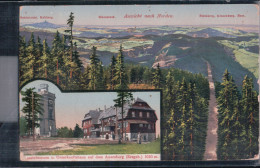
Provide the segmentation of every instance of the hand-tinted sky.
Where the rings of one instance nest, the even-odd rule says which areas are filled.
[[[20,16],[25,17],[33,17],[35,16],[39,19],[20,19],[21,23],[41,22],[46,20],[52,23],[61,24],[65,24],[71,11],[75,16],[75,24],[78,25],[144,25],[198,25],[221,24],[233,24],[258,25],[259,21],[258,6],[254,4],[234,4],[230,5],[218,4],[212,4],[210,5],[104,5],[74,6],[22,6],[20,12]],[[200,17],[200,15],[235,15],[235,17],[217,17],[213,18],[209,17]],[[124,18],[125,14],[132,15],[141,14],[143,18]],[[172,15],[174,18],[156,18],[158,14],[168,15]],[[115,16],[115,19],[100,19],[99,16]],[[144,18],[144,15],[152,15],[153,13],[155,18]],[[52,17],[54,19],[41,19],[40,16]],[[244,15],[244,17],[237,17],[237,15]]]
[[[66,126],[70,128],[74,128],[77,122],[81,127],[81,122],[85,114],[90,110],[94,110],[99,108],[103,111],[105,104],[107,108],[114,105],[113,99],[116,99],[117,93],[115,92],[88,92],[66,93],[62,93],[55,85],[50,82],[41,80],[37,80],[26,85],[22,90],[25,91],[26,88],[31,88],[35,87],[35,92],[40,88],[40,84],[49,84],[49,92],[54,93],[56,97],[55,103],[56,127],[58,128]],[[151,92],[133,92],[133,96],[135,99],[138,97],[147,102],[156,112],[158,118],[156,131],[158,136],[160,133],[160,92],[156,91]],[[22,109],[25,103],[21,101],[21,95],[20,98],[20,109]]]

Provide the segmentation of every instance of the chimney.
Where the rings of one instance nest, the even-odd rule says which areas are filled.
[[[98,108],[99,113],[100,112],[100,108]]]
[[[106,105],[104,105],[104,110],[106,110]]]

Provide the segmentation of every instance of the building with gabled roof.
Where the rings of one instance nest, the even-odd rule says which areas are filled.
[[[85,136],[88,137],[98,138],[99,137],[104,138],[108,138],[106,137],[112,138],[114,134],[117,138],[121,136],[123,130],[123,139],[132,141],[137,140],[137,136],[139,132],[142,136],[142,141],[150,141],[155,140],[156,136],[156,122],[158,119],[154,109],[149,106],[147,102],[139,98],[138,98],[132,103],[127,103],[124,105],[123,116],[122,118],[122,109],[111,106],[109,108],[105,108],[103,111],[91,110],[87,113],[82,121],[82,124]],[[122,128],[122,123],[124,126],[124,131]]]
[[[100,135],[100,130],[98,122],[98,119],[99,115],[103,112],[100,109],[98,110],[91,110],[87,113],[85,115],[83,120],[82,121],[82,125],[84,133],[84,136],[93,137],[99,137]]]

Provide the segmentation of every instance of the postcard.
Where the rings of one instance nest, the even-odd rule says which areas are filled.
[[[216,4],[206,5],[120,5],[20,6],[19,72],[20,102],[20,152],[22,161],[155,161],[234,160],[253,160],[259,158],[259,115],[258,88],[259,68],[258,62],[259,52],[259,6],[255,4],[238,4],[226,5]]]

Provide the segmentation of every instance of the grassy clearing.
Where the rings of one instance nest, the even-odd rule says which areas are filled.
[[[237,60],[242,66],[246,68],[255,75],[256,78],[258,78],[258,54],[247,51],[247,47],[254,46],[258,44],[258,40],[257,39],[253,39],[250,41],[245,41],[237,42],[233,41],[223,40],[217,41],[220,43],[234,50],[233,51],[233,52]]]
[[[100,144],[94,145],[83,145],[85,144],[75,145],[77,147],[73,149],[69,150],[57,150],[49,152],[41,152],[37,154],[40,155],[89,155],[108,154],[160,154],[160,139],[157,139],[157,140],[150,143],[144,144],[131,143],[121,144],[112,144],[104,145]]]

